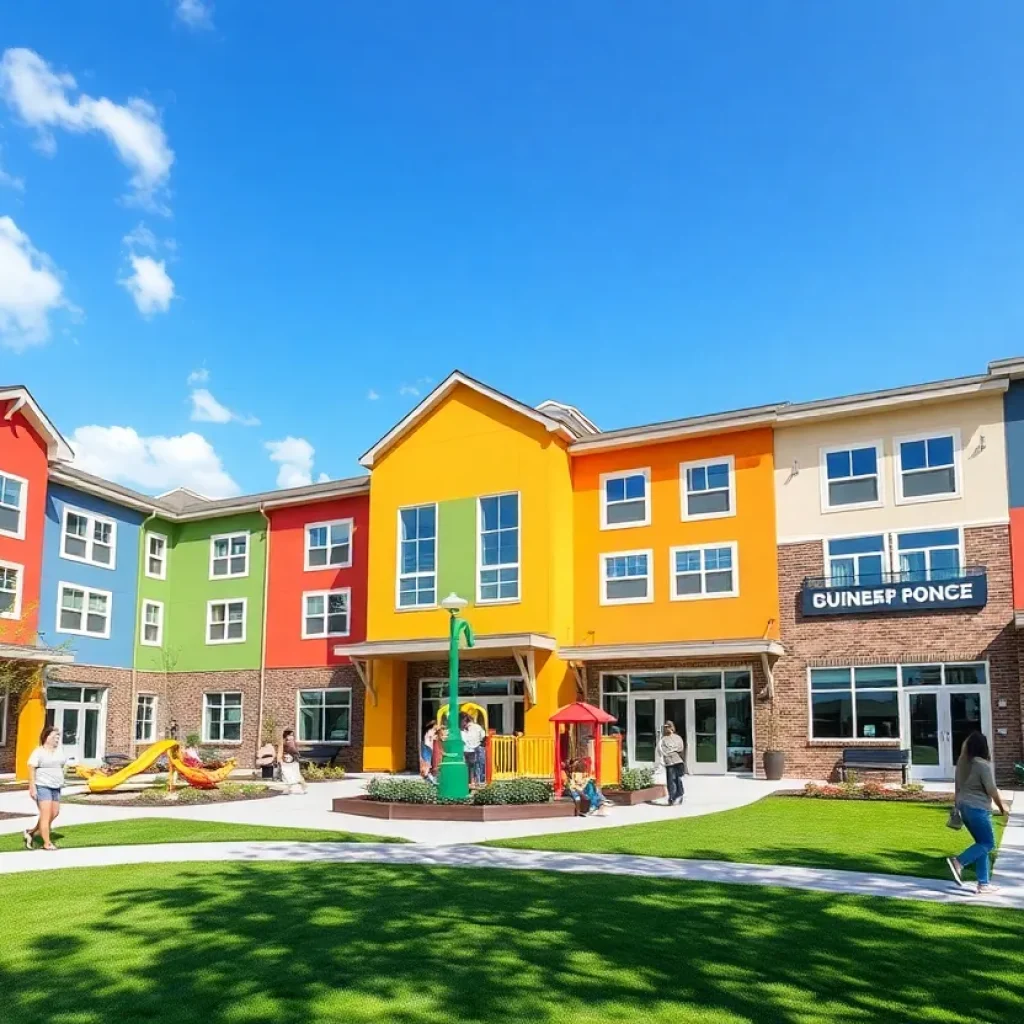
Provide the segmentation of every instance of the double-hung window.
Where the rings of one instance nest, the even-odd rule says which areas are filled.
[[[601,529],[610,529],[649,525],[651,521],[650,504],[650,468],[646,468],[600,475],[601,495]]]
[[[684,520],[718,518],[735,515],[734,457],[729,456],[716,459],[681,464],[680,471],[682,490],[682,516]]]
[[[61,547],[61,556],[67,559],[91,564],[111,569],[115,568],[116,521],[92,513],[76,509],[64,508]]]
[[[885,535],[874,535],[864,537],[831,539],[826,542],[829,585],[839,587],[882,584],[885,570]]]
[[[136,704],[135,727],[135,741],[142,743],[152,743],[155,739],[157,696],[150,694],[138,694]]]
[[[879,465],[881,458],[881,443],[874,443],[866,445],[827,449],[822,452],[823,477],[822,482],[822,501],[824,510],[878,505],[882,499],[882,492]]]
[[[600,555],[601,573],[601,603],[606,605],[649,602],[653,600],[653,560],[651,550],[605,554]]]
[[[335,568],[352,566],[352,541],[353,519],[342,519],[333,521],[307,524],[305,534],[305,569]]]
[[[22,565],[8,562],[0,562],[0,618],[13,619],[19,619],[21,612],[21,599],[23,574],[24,570]]]
[[[247,576],[249,568],[249,532],[219,535],[211,537],[209,579],[227,579]]]
[[[481,603],[518,600],[520,595],[519,493],[512,493],[480,498],[478,504],[478,586],[477,601]]]
[[[26,504],[28,484],[26,480],[0,471],[0,534],[21,538],[25,535]]]
[[[246,637],[246,599],[210,601],[207,604],[207,644],[240,643],[244,642]]]
[[[147,599],[143,601],[142,606],[141,636],[140,641],[142,645],[159,647],[162,643],[164,610],[164,606],[162,602]]]
[[[57,632],[104,638],[108,638],[110,634],[110,627],[112,596],[110,592],[64,583],[58,583],[58,619]]]
[[[895,550],[902,581],[907,582],[941,581],[960,578],[962,561],[961,550],[961,534],[959,528],[895,534]]]
[[[166,579],[167,567],[167,536],[157,533],[146,533],[146,560],[145,573],[147,577],[161,580]]]
[[[203,741],[210,743],[233,743],[241,741],[242,721],[242,692],[216,692],[204,694]]]
[[[397,604],[399,608],[431,607],[437,604],[437,507],[434,503],[421,506],[399,509],[398,582]]]
[[[921,501],[944,497],[956,497],[959,493],[957,458],[959,450],[959,437],[955,432],[931,436],[899,439],[895,443],[897,458],[897,500],[901,502]]]
[[[322,637],[341,637],[349,635],[349,618],[350,590],[346,588],[328,591],[307,592],[303,594],[303,615],[302,634],[303,639]]]
[[[315,742],[349,744],[351,736],[351,712],[352,694],[349,688],[339,689],[303,690],[298,691],[298,734],[300,743]]]
[[[695,547],[677,547],[670,549],[672,600],[683,600],[707,597],[729,597],[738,595],[737,544],[733,543]]]
[[[899,696],[897,666],[838,668],[815,668],[810,671],[811,739],[876,739],[899,740],[900,734]]]

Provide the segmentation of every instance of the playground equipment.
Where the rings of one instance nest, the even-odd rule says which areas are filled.
[[[101,769],[79,766],[76,770],[78,776],[87,780],[90,792],[99,793],[111,791],[135,776],[149,770],[163,756],[167,756],[170,767],[168,788],[174,790],[175,776],[179,776],[195,789],[212,789],[229,777],[236,765],[235,759],[231,759],[218,769],[208,769],[188,764],[184,759],[184,752],[177,740],[162,740],[147,748],[138,758],[112,774],[105,774]]]
[[[583,761],[587,769],[599,783],[602,779],[602,725],[614,723],[616,718],[598,707],[582,702],[575,702],[559,710],[550,720],[554,726],[554,771],[555,793],[560,796],[563,788],[562,765],[567,762]],[[621,767],[621,754],[615,761]]]

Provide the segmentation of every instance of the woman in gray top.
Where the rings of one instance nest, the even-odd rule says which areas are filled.
[[[51,838],[51,826],[59,814],[61,793],[68,757],[63,753],[60,730],[51,725],[44,728],[40,738],[40,746],[33,751],[28,760],[29,795],[37,804],[39,813],[36,824],[30,829],[24,831],[23,836],[26,848],[33,849],[35,835],[41,835],[45,850],[51,851],[57,849]]]
[[[682,804],[684,795],[683,775],[685,771],[686,743],[677,733],[673,722],[667,720],[663,726],[663,733],[657,744],[656,760],[665,766],[669,805]]]
[[[995,847],[991,808],[993,801],[1003,816],[1009,813],[996,786],[991,766],[988,741],[982,733],[976,731],[970,734],[964,743],[957,763],[955,779],[955,802],[963,821],[975,842],[958,857],[947,858],[947,863],[957,883],[963,885],[963,869],[974,863],[977,879],[977,890],[979,894],[997,890],[990,883],[990,855]]]

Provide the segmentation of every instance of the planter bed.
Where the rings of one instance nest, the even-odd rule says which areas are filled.
[[[854,801],[852,802],[940,804],[953,805],[953,793],[927,791],[907,794],[896,790],[883,795],[843,794],[811,794],[801,790],[779,790],[772,795],[787,798],[801,798],[807,800],[833,802]]]
[[[30,814],[7,812],[0,811],[0,820],[9,820],[23,818],[27,818],[31,819],[35,816]]]
[[[160,801],[140,800],[140,795],[148,790],[139,789],[106,793],[92,793],[86,792],[62,798],[65,803],[122,807],[139,807],[171,809],[181,807],[209,806],[214,804],[246,802],[283,796],[280,791],[270,790],[263,793],[251,795],[229,795],[220,794],[215,798],[204,799],[194,802],[181,802],[174,796],[169,795]]]
[[[630,806],[642,803],[647,803],[665,797],[667,793],[666,787],[662,785],[656,785],[636,790],[624,790],[607,787],[602,790],[605,797],[613,804],[623,806]]]
[[[426,820],[480,822],[569,817],[575,816],[575,807],[571,799],[564,799],[538,804],[491,804],[487,805],[457,804],[401,803],[368,799],[364,796],[334,798],[331,809],[336,812],[390,820]]]

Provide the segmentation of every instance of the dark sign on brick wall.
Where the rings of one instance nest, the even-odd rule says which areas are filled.
[[[954,579],[908,580],[901,573],[893,573],[874,581],[847,585],[832,578],[806,578],[801,591],[801,607],[804,616],[817,616],[956,609],[985,607],[987,600],[987,576],[984,569],[970,568]]]

